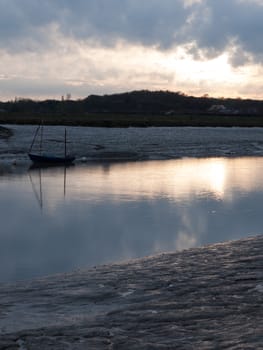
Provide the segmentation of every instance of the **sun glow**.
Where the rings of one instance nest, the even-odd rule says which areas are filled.
[[[207,163],[203,169],[200,170],[205,173],[202,175],[204,176],[203,180],[209,187],[212,193],[213,193],[219,198],[223,197],[224,195],[225,190],[226,170],[226,165],[224,161],[225,160],[213,159],[212,158],[211,162]]]
[[[60,98],[62,94],[70,92],[73,98],[86,96],[96,93],[101,94],[145,89],[154,90],[160,90],[181,91],[190,95],[202,95],[207,94],[218,97],[242,97],[250,94],[256,96],[261,86],[260,76],[261,68],[253,65],[244,67],[234,68],[229,64],[229,53],[224,53],[214,59],[196,59],[189,54],[186,47],[181,47],[160,52],[157,47],[144,47],[140,45],[133,45],[122,42],[117,43],[115,47],[103,47],[84,42],[76,42],[68,38],[63,39],[54,35],[54,48],[47,52],[25,52],[15,56],[2,51],[1,55],[0,72],[5,72],[4,79],[0,77],[0,92],[2,100],[13,94],[12,98],[16,96],[35,98]],[[255,89],[249,89],[248,85],[253,79]],[[31,69],[29,73],[27,62],[30,62]],[[62,53],[66,51],[66,56]]]

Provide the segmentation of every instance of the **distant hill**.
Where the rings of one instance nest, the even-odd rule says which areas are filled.
[[[258,126],[263,127],[263,101],[259,100],[246,99],[214,98],[207,96],[200,97],[188,96],[180,92],[160,91],[151,91],[144,90],[101,96],[95,95],[91,95],[83,99],[75,100],[52,100],[36,101],[29,99],[17,99],[14,101],[4,102],[0,102],[0,123],[5,124],[38,124],[42,121],[46,124],[71,125],[114,127],[144,126]]]
[[[86,98],[77,100],[62,100],[64,101],[54,100],[36,101],[29,99],[18,99],[14,101],[6,102],[0,102],[0,113],[43,114],[64,115],[76,115],[92,113],[108,114],[106,113],[129,114],[162,115],[195,114],[216,114],[239,115],[263,115],[263,101],[259,100],[243,99],[217,98],[212,98],[207,96],[199,97],[188,96],[180,92],[160,91],[151,91],[143,90],[102,96],[96,95],[91,95]]]

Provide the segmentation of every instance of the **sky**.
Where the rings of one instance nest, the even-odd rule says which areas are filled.
[[[30,98],[35,99],[60,98],[69,94],[72,99],[83,98],[91,94],[101,95],[142,89],[179,91],[189,95],[199,96],[206,95],[220,97],[263,98],[263,19],[263,0],[44,0],[0,0],[0,100],[11,100],[15,98]]]

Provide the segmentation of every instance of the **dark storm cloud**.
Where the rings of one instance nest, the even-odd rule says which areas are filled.
[[[119,39],[131,43],[137,43],[147,46],[155,46],[162,50],[185,44],[191,44],[191,54],[200,56],[213,57],[227,49],[232,51],[233,64],[241,64],[253,57],[261,62],[263,51],[263,44],[261,38],[261,34],[263,30],[263,6],[254,0],[205,0],[186,6],[183,0],[85,0],[47,0],[43,1],[35,0],[0,0],[0,46],[5,49],[19,50],[45,48],[49,41],[48,32],[51,25],[65,36],[79,40],[90,41],[99,45],[114,46]]]
[[[237,0],[233,1],[226,0],[214,1],[207,0],[203,5],[199,7],[197,15],[191,26],[188,29],[187,36],[183,40],[192,39],[196,42],[196,53],[199,52],[214,56],[226,49],[232,49],[232,61],[238,65],[244,63],[250,58],[249,54],[260,61],[262,61],[263,47],[263,43],[261,38],[261,34],[263,30],[263,6],[256,2],[248,0],[244,1]]]
[[[41,29],[45,27],[49,23],[56,20],[54,13],[54,7],[47,1],[47,3],[30,0],[0,0],[0,46],[8,49],[12,48],[21,49],[25,45],[38,40],[41,36],[43,43],[45,36],[43,32],[41,35]]]
[[[67,11],[65,11],[66,16],[62,17],[60,22],[62,31],[84,39],[88,37],[101,41],[105,44],[110,44],[120,38],[132,42],[138,42],[144,45],[156,45],[162,47],[169,47],[175,43],[175,37],[176,33],[184,24],[188,15],[188,11],[182,6],[181,0],[168,0],[161,2],[158,0],[144,1],[138,0],[116,0],[112,1],[106,0],[100,0],[85,2],[79,0],[74,2],[68,1]],[[68,23],[74,24],[69,28]]]
[[[24,44],[41,43],[45,42],[44,29],[53,24],[57,26],[60,32],[69,37],[85,40],[92,40],[103,45],[114,45],[119,38],[131,42],[138,42],[144,45],[156,45],[162,47],[170,47],[174,42],[174,36],[186,20],[188,12],[182,5],[181,0],[167,0],[163,3],[157,0],[148,1],[144,0],[92,0],[88,1],[78,0],[73,1],[69,0],[60,1],[52,0],[46,0],[44,3],[37,0],[0,0],[0,35],[1,45],[10,48],[14,48],[18,43],[18,48]]]

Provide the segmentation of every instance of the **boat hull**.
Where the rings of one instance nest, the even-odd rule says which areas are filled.
[[[61,157],[50,155],[40,155],[29,153],[28,155],[32,162],[40,164],[55,164],[53,165],[60,164],[72,164],[75,159],[75,157],[71,156]]]

